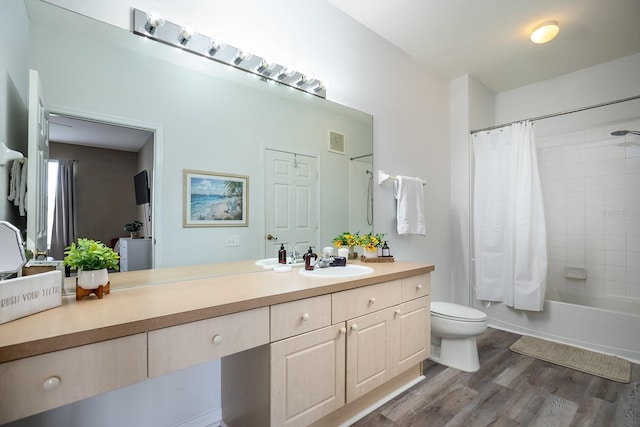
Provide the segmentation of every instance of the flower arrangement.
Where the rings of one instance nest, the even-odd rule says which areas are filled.
[[[63,264],[73,269],[78,269],[86,271],[106,269],[117,269],[118,265],[119,255],[100,241],[83,238],[79,238],[77,243],[73,242],[70,246],[65,249]]]
[[[366,250],[376,250],[377,247],[381,246],[384,240],[385,233],[380,233],[376,234],[370,233],[362,235],[358,232],[354,233],[344,232],[332,240],[335,247],[347,247],[351,248],[355,246],[360,246]]]
[[[360,235],[359,237],[359,232],[353,233],[348,232],[344,232],[339,235],[332,240],[334,246],[338,248],[343,247],[353,248],[355,246],[359,245]]]
[[[369,234],[365,234],[359,237],[358,241],[358,245],[362,247],[363,249],[373,251],[382,244],[384,239],[385,233],[380,233],[376,234],[370,233]]]

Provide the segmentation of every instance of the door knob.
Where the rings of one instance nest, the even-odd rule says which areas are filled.
[[[267,240],[277,240],[279,239],[271,234],[269,234],[266,236]]]

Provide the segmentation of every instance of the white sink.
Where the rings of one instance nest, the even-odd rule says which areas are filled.
[[[266,270],[272,269],[277,266],[282,265],[278,263],[278,258],[268,258],[266,259],[262,259],[255,262],[256,265],[261,266]],[[287,256],[287,265],[291,265],[292,267],[296,267],[304,265],[304,262],[301,260],[295,263],[291,264],[291,258]]]
[[[373,273],[373,269],[366,266],[348,264],[347,266],[341,267],[316,268],[313,270],[309,271],[302,269],[299,273],[306,276],[315,277],[340,278],[341,277],[351,277],[365,275]]]

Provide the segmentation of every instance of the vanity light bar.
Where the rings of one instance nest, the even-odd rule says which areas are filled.
[[[282,84],[287,86],[321,98],[326,98],[326,88],[321,81],[308,77],[304,74],[290,69],[282,65],[269,62],[263,58],[249,53],[243,50],[196,32],[193,29],[164,20],[155,12],[150,14],[134,8],[133,30],[134,34],[160,42],[221,63],[257,76],[262,80]]]

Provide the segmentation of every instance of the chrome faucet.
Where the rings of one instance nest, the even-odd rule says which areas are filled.
[[[292,245],[291,247],[290,245],[290,256],[291,260],[290,263],[293,264],[297,263],[300,256],[296,249],[296,246]]]
[[[324,268],[328,267],[333,263],[334,259],[331,252],[330,253],[331,248],[330,248],[323,250],[323,254],[321,258],[316,262],[316,267],[320,268]]]

